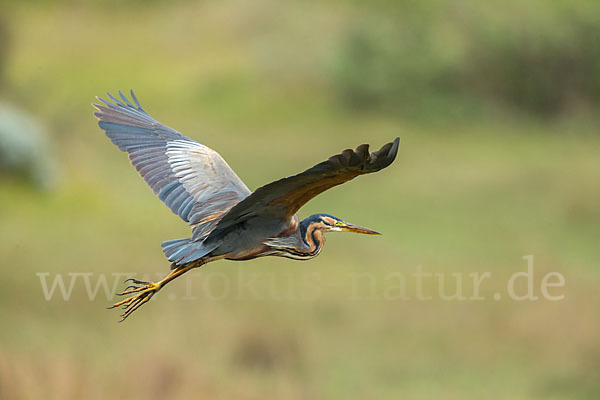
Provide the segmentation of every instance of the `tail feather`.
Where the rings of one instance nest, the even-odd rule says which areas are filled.
[[[192,262],[205,256],[213,250],[217,246],[206,246],[201,242],[194,241],[190,238],[180,239],[166,241],[162,243],[162,248],[165,255],[172,264],[171,268],[173,269],[178,266]]]
[[[182,247],[187,246],[191,241],[190,237],[185,239],[179,239],[166,241],[162,242],[161,246],[166,257],[170,260],[171,256],[176,252]]]

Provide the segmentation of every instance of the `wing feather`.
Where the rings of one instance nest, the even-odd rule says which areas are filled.
[[[273,219],[286,220],[296,213],[306,202],[324,191],[348,181],[360,175],[376,172],[390,165],[394,160],[397,154],[399,143],[399,137],[392,142],[386,144],[379,150],[369,154],[369,146],[365,144],[359,146],[354,150],[348,149],[324,161],[301,173],[275,181],[259,188],[232,208],[218,223],[207,239],[217,236],[233,226],[259,216],[266,219]]]
[[[107,93],[112,102],[98,98],[103,104],[93,104],[97,110],[94,114],[99,120],[99,125],[105,132],[107,136],[120,150],[128,153],[131,163],[154,192],[172,211],[194,227],[192,241],[201,242],[216,225],[221,217],[232,207],[251,193],[246,186],[218,153],[207,147],[156,121],[143,109],[135,95],[131,92],[133,103],[119,91],[120,99]],[[172,242],[178,245],[186,244],[176,253],[185,253],[184,248],[195,254],[200,254],[203,250],[197,247],[189,247],[184,239]],[[188,258],[193,254],[176,254]],[[171,259],[174,254],[166,254]]]

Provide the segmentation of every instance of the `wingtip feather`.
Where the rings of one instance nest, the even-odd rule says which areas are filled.
[[[394,159],[396,155],[399,147],[400,137],[396,137],[392,143],[392,145],[388,153],[388,155],[392,156]]]
[[[145,111],[138,100],[133,91],[133,89],[130,89],[130,93],[133,100],[137,106],[140,111]]]

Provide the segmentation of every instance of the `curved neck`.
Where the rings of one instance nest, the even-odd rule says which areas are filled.
[[[276,238],[273,238],[264,243],[271,249],[264,255],[276,255],[301,260],[305,260],[310,259],[318,255],[324,244],[325,239],[321,230],[314,224],[311,225],[309,221],[303,220],[291,234]]]
[[[325,238],[322,231],[317,224],[310,224],[306,227],[302,222],[300,225],[300,230],[301,236],[305,243],[308,247],[306,254],[309,254],[314,257],[320,252],[325,242]]]
[[[263,243],[270,249],[262,255],[277,255],[295,259],[304,260],[310,259],[318,255],[324,245],[325,239],[323,232],[323,226],[316,223],[308,219],[304,219],[292,232],[284,232],[282,236],[271,238]]]

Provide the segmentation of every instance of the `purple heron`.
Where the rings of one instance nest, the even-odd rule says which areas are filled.
[[[348,149],[298,174],[281,179],[263,186],[252,193],[218,153],[152,118],[142,107],[132,91],[131,95],[133,103],[119,91],[120,99],[106,93],[113,102],[98,98],[102,105],[92,104],[97,110],[94,114],[99,120],[99,126],[120,150],[128,153],[131,163],[154,192],[172,211],[192,226],[192,237],[162,242],[163,252],[171,263],[171,272],[159,282],[148,282],[132,279],[125,281],[133,283],[118,295],[129,296],[109,308],[123,307],[122,322],[169,282],[188,271],[216,260],[247,260],[264,256],[280,256],[300,260],[311,259],[319,254],[324,244],[324,233],[330,231],[351,232],[376,235],[375,231],[350,224],[328,214],[315,214],[301,221],[295,213],[308,201],[324,191],[348,181],[360,175],[378,171],[390,165],[395,159],[399,144],[399,138],[370,153],[368,144],[362,144],[354,150]]]

